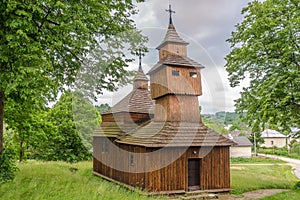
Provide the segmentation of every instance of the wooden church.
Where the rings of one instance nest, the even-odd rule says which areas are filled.
[[[178,35],[172,21],[172,11],[170,7],[170,20],[166,35],[162,42],[157,48],[159,52],[159,62],[147,73],[150,77],[150,92],[148,88],[148,79],[144,73],[140,64],[138,72],[133,84],[133,91],[102,115],[103,122],[93,135],[93,145],[94,153],[93,168],[94,174],[115,182],[138,188],[151,193],[170,194],[192,191],[205,191],[222,192],[230,190],[230,171],[229,148],[234,143],[202,124],[200,114],[198,96],[202,95],[201,74],[202,65],[187,57],[187,43]]]

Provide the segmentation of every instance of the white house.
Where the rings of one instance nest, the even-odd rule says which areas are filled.
[[[252,150],[251,152],[252,144],[246,136],[231,136],[230,134],[228,138],[237,143],[237,144],[230,147],[230,157],[241,157],[250,158],[252,155]]]
[[[260,145],[263,147],[271,148],[277,146],[275,147],[281,148],[285,147],[287,144],[287,136],[286,136],[275,130],[267,129],[262,132],[262,138],[264,138],[265,143]]]

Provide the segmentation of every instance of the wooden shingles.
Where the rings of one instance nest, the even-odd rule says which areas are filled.
[[[187,41],[186,43],[182,38],[181,39],[177,32],[173,24],[170,24],[169,26],[166,34],[165,37],[161,43],[157,48],[157,49],[161,49],[162,47],[168,43],[175,43],[179,44],[188,45]]]
[[[198,123],[191,123],[169,122],[152,122],[147,125],[139,129],[135,129],[133,133],[119,138],[118,143],[130,144],[139,146],[152,147],[163,147],[167,146],[172,147],[197,146],[229,146],[235,143],[208,128],[202,124]]]
[[[159,69],[165,66],[177,66],[182,67],[180,66],[187,68],[185,67],[190,67],[200,69],[204,68],[205,67],[201,64],[187,57],[180,56],[174,55],[168,55],[167,57],[160,61],[150,69],[150,71],[146,74],[150,75],[152,74]]]
[[[114,113],[122,112],[139,113],[146,113],[153,114],[154,101],[151,98],[149,91],[144,89],[136,89],[130,93],[124,98],[110,109],[102,114],[103,115]]]

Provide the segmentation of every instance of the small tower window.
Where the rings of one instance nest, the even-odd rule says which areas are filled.
[[[108,151],[108,139],[105,138],[102,142],[102,153],[107,153]]]
[[[134,166],[134,157],[131,153],[130,158],[130,166]]]
[[[175,76],[179,76],[179,71],[177,70],[172,70],[172,75]]]
[[[197,78],[197,73],[195,72],[190,72],[190,77],[195,78]]]

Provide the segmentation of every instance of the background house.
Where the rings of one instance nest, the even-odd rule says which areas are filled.
[[[282,148],[286,146],[287,144],[287,136],[286,136],[275,130],[267,129],[266,130],[262,132],[262,138],[264,139],[265,143],[260,145],[263,147],[271,148],[275,146],[279,148]]]
[[[253,145],[246,136],[229,136],[228,138],[232,140],[232,141],[237,143],[230,147],[230,157],[236,158],[237,157],[241,157],[250,158],[252,155],[252,145]]]

